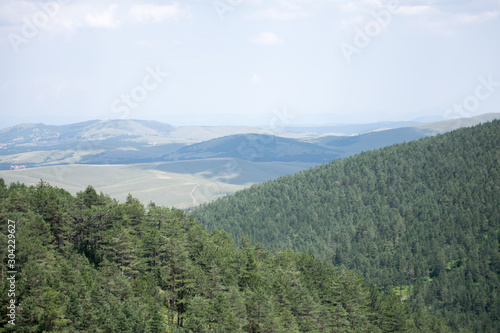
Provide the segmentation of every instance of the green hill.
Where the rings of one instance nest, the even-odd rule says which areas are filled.
[[[102,193],[98,194],[91,186],[74,196],[45,182],[30,187],[16,182],[8,186],[0,178],[0,240],[2,268],[8,267],[8,272],[2,269],[0,290],[0,332],[171,332],[192,332],[196,333],[231,332],[451,332],[444,322],[425,311],[412,311],[396,297],[384,295],[368,284],[358,275],[350,271],[340,270],[309,255],[286,251],[272,255],[260,245],[253,246],[243,237],[236,246],[225,231],[206,232],[185,212],[151,204],[146,207],[131,195],[121,204]]]
[[[500,120],[484,124],[356,155],[258,185],[202,206],[193,212],[207,230],[224,229],[237,239],[246,234],[252,242],[260,242],[273,251],[282,251],[287,248],[308,252],[334,263],[338,267],[345,267],[361,273],[380,288],[390,293],[396,292],[403,300],[414,308],[429,308],[434,313],[445,317],[454,328],[468,327],[475,332],[500,332],[500,172],[499,168]]]

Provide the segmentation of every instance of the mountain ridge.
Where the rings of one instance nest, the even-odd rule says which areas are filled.
[[[39,124],[23,124],[0,130],[0,169],[9,169],[11,164],[22,164],[28,167],[71,163],[90,164],[126,164],[191,159],[225,157],[234,157],[246,159],[244,150],[253,151],[252,155],[259,161],[304,161],[308,159],[317,163],[323,163],[335,158],[349,156],[364,151],[380,148],[384,146],[429,136],[462,126],[469,126],[499,116],[500,114],[487,114],[476,117],[422,125],[375,131],[357,135],[338,136],[321,133],[321,129],[316,133],[294,133],[283,131],[271,131],[265,129],[245,126],[235,127],[217,127],[205,126],[177,127],[156,121],[144,120],[92,120],[84,122],[59,126]],[[216,143],[220,144],[218,148],[202,149]],[[228,141],[239,142],[234,148]],[[278,139],[270,140],[269,134]],[[40,156],[36,156],[36,151],[40,151]],[[283,150],[288,152],[285,158]],[[53,151],[66,152],[60,154]],[[312,152],[308,155],[307,148]]]

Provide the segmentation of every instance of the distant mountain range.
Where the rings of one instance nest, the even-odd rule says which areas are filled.
[[[75,194],[89,184],[123,201],[131,191],[146,204],[151,200],[159,204],[184,208],[199,204],[252,185],[304,170],[314,166],[362,152],[417,139],[499,118],[500,114],[486,114],[478,117],[412,126],[408,123],[382,123],[336,127],[285,128],[280,131],[244,126],[223,126],[207,127],[195,126],[177,127],[155,121],[133,120],[96,120],[61,126],[38,124],[23,124],[0,130],[0,175],[7,183],[20,181],[27,184],[35,184],[44,179]]]
[[[339,156],[335,150],[330,148],[321,146],[315,143],[304,142],[298,139],[285,138],[272,135],[260,134],[237,134],[223,137],[191,145],[185,146],[172,153],[162,156],[162,159],[169,160],[182,160],[197,159],[220,158],[235,158],[259,162],[271,162],[275,161],[288,162],[302,162],[325,163]]]
[[[205,127],[197,126],[175,127],[171,125],[155,121],[141,120],[92,120],[84,122],[66,125],[22,124],[0,130],[0,144],[33,145],[44,147],[83,141],[98,141],[116,139],[126,142],[155,143],[192,143],[207,140],[226,135],[257,132],[261,129],[255,127],[237,126]]]
[[[370,150],[405,141],[409,141],[498,118],[500,114],[487,114],[478,117],[423,124],[412,122],[382,122],[369,124],[317,127],[290,127],[278,132],[255,127],[239,126],[218,126],[207,127],[193,126],[177,127],[160,122],[143,120],[95,120],[79,123],[59,126],[40,124],[23,124],[0,130],[0,169],[6,170],[20,164],[27,168],[52,165],[83,164],[130,164],[216,158],[235,158],[257,162],[295,162],[324,163],[336,158],[343,158],[363,151]]]
[[[387,121],[385,122],[380,122],[364,124],[346,124],[342,125],[320,126],[306,126],[302,127],[296,126],[290,127],[286,127],[285,130],[290,132],[299,133],[318,133],[320,134],[337,133],[348,135],[353,135],[362,134],[383,129],[391,129],[403,127],[410,127],[424,124],[423,122],[413,121],[409,121],[393,122]]]

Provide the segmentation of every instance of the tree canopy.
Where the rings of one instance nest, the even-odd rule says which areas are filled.
[[[452,327],[458,329],[466,327],[475,332],[500,332],[500,326],[500,172],[499,167],[500,121],[496,120],[473,127],[363,153],[261,184],[225,197],[195,209],[194,214],[206,230],[225,229],[235,240],[246,234],[252,244],[259,242],[273,253],[289,248],[312,254],[341,268],[353,269],[388,294],[396,294],[414,309],[430,309],[433,313],[445,318]]]
[[[416,331],[445,332],[451,331],[443,321],[425,311],[413,311],[396,297],[383,294],[352,271],[337,268],[310,255],[286,250],[272,255],[260,244],[252,245],[245,235],[235,243],[225,231],[213,230],[208,233],[185,211],[148,204],[147,208],[131,195],[122,204],[106,195],[97,193],[91,186],[74,196],[43,181],[34,187],[16,183],[7,185],[0,179],[0,247],[7,248],[7,223],[9,219],[16,222],[16,326],[7,323],[7,291],[9,287],[6,272],[2,270],[2,283],[0,317],[0,332],[287,332],[412,332]],[[6,254],[2,251],[2,269],[8,261]]]

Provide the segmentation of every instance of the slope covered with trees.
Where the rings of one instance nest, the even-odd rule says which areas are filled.
[[[252,187],[198,208],[194,213],[206,230],[224,229],[236,239],[247,234],[251,242],[260,242],[272,251],[281,251],[287,248],[311,253],[340,267],[356,270],[388,293],[396,293],[414,308],[429,308],[434,313],[445,317],[454,328],[467,327],[476,332],[500,332],[500,247],[500,172],[499,168],[500,120],[480,125],[360,154]]]
[[[0,241],[2,265],[0,300],[0,332],[288,332],[416,332],[447,332],[451,330],[442,321],[424,311],[412,311],[395,296],[384,295],[352,271],[338,269],[307,254],[299,254],[289,250],[272,255],[259,244],[252,246],[247,238],[242,237],[236,246],[226,232],[215,230],[207,233],[184,211],[151,205],[145,207],[130,195],[123,204],[89,187],[75,196],[42,181],[35,187],[17,183],[7,186],[0,178]],[[15,255],[15,284],[15,299],[10,294],[12,273],[7,273],[9,254]],[[8,323],[7,308],[11,298],[16,301],[15,326]],[[15,234],[15,250],[8,252],[7,247],[11,234]],[[15,233],[8,232],[9,220],[15,221]]]

